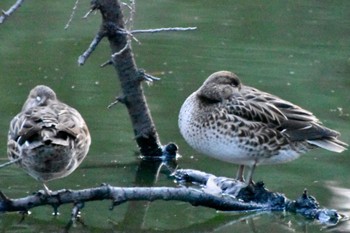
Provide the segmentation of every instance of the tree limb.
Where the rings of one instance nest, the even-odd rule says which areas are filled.
[[[131,34],[146,33],[154,33],[165,32],[180,31],[184,31],[195,30],[198,28],[196,27],[168,27],[170,28],[165,28],[147,29],[143,29],[131,30],[130,32]]]
[[[24,1],[25,0],[17,0],[15,4],[10,7],[7,11],[2,10],[2,15],[0,15],[0,24],[4,23],[4,21],[20,7]]]
[[[194,206],[202,206],[224,211],[287,211],[300,214],[310,219],[314,219],[326,224],[335,224],[343,218],[337,211],[321,208],[316,199],[308,194],[306,189],[300,197],[295,200],[290,200],[280,193],[272,192],[266,189],[262,183],[258,183],[254,186],[243,187],[241,182],[236,180],[224,177],[218,177],[207,173],[189,169],[175,171],[175,176],[179,181],[199,184],[202,186],[180,187],[113,187],[109,185],[103,185],[99,187],[74,191],[72,190],[65,190],[53,191],[50,196],[40,191],[33,195],[22,198],[14,199],[9,198],[0,191],[0,212],[8,212],[19,211],[26,212],[32,208],[45,205],[52,205],[56,213],[58,206],[69,203],[74,203],[72,214],[72,222],[78,220],[79,216],[79,212],[86,202],[100,200],[111,200],[112,202],[110,209],[129,201],[153,201],[158,200],[187,202]],[[211,178],[220,189],[221,193],[214,193],[210,192],[211,187],[208,183]],[[230,194],[234,190],[235,195]]]
[[[40,192],[33,195],[22,198],[14,199],[10,199],[2,193],[0,195],[0,212],[27,211],[34,207],[46,205],[57,206],[69,203],[82,203],[90,201],[103,200],[112,200],[112,204],[111,209],[127,201],[138,201],[142,200],[146,201],[165,200],[174,200],[187,202],[195,206],[204,206],[221,210],[231,211],[256,210],[266,210],[270,208],[267,205],[259,204],[244,203],[228,196],[224,198],[206,193],[200,190],[192,188],[182,187],[175,188],[171,187],[136,187],[132,188],[126,187],[114,187],[107,185],[93,188],[74,191],[72,190],[67,190],[53,191],[50,196]],[[72,217],[76,216],[81,207],[78,206],[73,209]]]
[[[99,31],[95,36],[88,48],[81,56],[79,56],[78,60],[78,64],[80,65],[84,65],[86,61],[96,48],[105,35],[106,34],[102,31]]]
[[[72,12],[67,23],[66,24],[64,28],[66,30],[69,28],[70,24],[72,21],[74,16],[79,3],[79,0],[76,0],[76,1],[73,7]]]
[[[113,65],[117,73],[123,91],[122,95],[125,96],[125,105],[129,113],[135,136],[136,141],[139,147],[141,154],[147,156],[161,156],[162,154],[161,145],[155,126],[151,117],[143,91],[141,83],[143,79],[140,79],[140,72],[136,65],[132,51],[131,46],[128,42],[128,35],[117,33],[121,30],[125,30],[125,24],[122,13],[120,1],[112,0],[94,0],[91,2],[93,10],[100,10],[102,17],[102,22],[100,32],[104,32],[109,41],[111,49],[111,54],[117,54],[112,57]],[[88,55],[94,50],[90,48],[86,54]],[[87,59],[79,59],[81,64]],[[89,46],[93,48],[95,46]]]

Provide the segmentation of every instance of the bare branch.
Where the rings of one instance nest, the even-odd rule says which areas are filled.
[[[120,28],[118,28],[117,31],[117,33],[122,34],[124,34],[131,38],[136,42],[139,44],[141,44],[139,40],[128,30]]]
[[[17,0],[15,4],[10,7],[7,11],[2,10],[2,15],[0,17],[0,24],[1,24],[12,14],[19,8],[24,1],[25,0]]]
[[[199,205],[214,208],[220,210],[234,210],[238,211],[249,210],[264,210],[270,209],[268,205],[264,204],[258,204],[244,203],[228,196],[224,197],[215,196],[204,192],[198,189],[182,187],[177,188],[169,187],[137,187],[133,188],[117,187],[113,187],[108,185],[104,185],[99,187],[88,189],[74,191],[66,190],[55,191],[50,194],[52,195],[46,195],[40,192],[36,194],[22,198],[16,199],[10,199],[4,200],[0,199],[0,212],[26,211],[37,206],[50,205],[60,205],[70,203],[82,202],[101,200],[113,200],[113,207],[129,201],[135,201],[144,200],[148,201],[163,200],[172,200],[188,202],[193,205],[197,206]]]
[[[98,32],[91,43],[86,51],[80,56],[79,56],[78,60],[78,64],[83,66],[88,58],[96,48],[101,40],[102,40],[105,35],[102,31]]]
[[[124,47],[120,50],[119,51],[112,54],[112,59],[114,60],[116,56],[120,55],[128,48],[129,48],[131,42],[129,41],[131,40],[128,40]]]
[[[90,9],[83,17],[83,19],[85,19],[96,9]]]
[[[72,21],[74,16],[79,3],[79,0],[76,0],[76,1],[72,9],[72,12],[68,21],[64,28],[66,30],[69,28],[70,24]]]
[[[125,100],[125,96],[120,96],[116,97],[114,102],[113,102],[106,107],[109,109],[113,107],[113,106],[119,103],[121,103],[125,104],[126,98]]]
[[[154,81],[159,81],[160,79],[160,78],[153,76],[144,72],[146,71],[142,69],[139,69],[138,72],[140,77],[142,81],[144,81],[152,83]]]
[[[110,109],[119,103],[120,102],[116,97],[116,100],[111,103],[107,106],[107,109]]]
[[[162,79],[159,78],[146,73],[144,73],[144,79],[149,82],[158,81]]]
[[[107,66],[108,65],[113,65],[113,61],[111,59],[101,64],[100,67],[103,68]]]
[[[133,27],[133,22],[134,16],[136,12],[136,1],[134,0],[130,0],[130,5],[125,3],[121,3],[126,6],[129,10],[129,16],[125,23],[126,24],[128,25],[128,30],[131,30]]]
[[[117,31],[118,33],[127,35],[138,43],[141,44],[139,40],[134,36],[134,34],[143,33],[155,33],[164,32],[183,31],[195,30],[198,28],[196,27],[173,27],[169,28],[165,28],[151,29],[146,29],[130,30],[132,31],[119,28]]]
[[[166,28],[148,29],[142,29],[134,30],[130,31],[131,34],[144,33],[154,33],[165,32],[180,31],[184,31],[195,30],[198,28],[196,27],[169,27],[171,28]]]
[[[0,163],[0,168],[1,168],[12,165],[13,164],[21,160],[21,158],[16,158],[18,159],[15,159],[11,161],[1,164]]]
[[[164,200],[168,201],[172,200],[186,202],[196,206],[204,206],[218,210],[227,211],[287,211],[300,214],[308,218],[317,220],[325,224],[335,224],[341,220],[342,216],[336,212],[338,211],[321,208],[316,199],[308,194],[306,189],[300,197],[293,201],[286,198],[283,194],[269,191],[264,186],[261,182],[253,186],[242,187],[239,181],[223,177],[217,177],[211,174],[189,169],[176,171],[176,177],[184,180],[202,183],[205,181],[206,185],[198,187],[184,187],[114,187],[107,185],[103,185],[99,187],[74,191],[70,190],[53,191],[49,196],[42,192],[39,192],[33,195],[17,199],[10,199],[0,192],[0,212],[8,212],[19,211],[26,212],[30,209],[39,206],[50,205],[57,209],[61,205],[69,203],[74,203],[75,205],[72,211],[72,222],[79,219],[79,211],[84,207],[83,203],[90,201],[103,200],[112,200],[112,208],[128,201],[138,201],[142,200],[147,201]],[[212,193],[208,184],[211,179],[221,190],[221,193]],[[229,190],[235,189],[237,194],[237,185],[239,190],[237,196],[233,197]],[[170,145],[168,149],[172,152],[174,145]]]

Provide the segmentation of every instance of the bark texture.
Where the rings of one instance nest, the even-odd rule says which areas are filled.
[[[143,71],[137,68],[131,48],[131,45],[128,41],[128,34],[126,33],[124,20],[120,2],[119,0],[93,0],[91,3],[93,9],[101,11],[102,21],[100,31],[109,41],[111,49],[111,54],[119,54],[112,57],[112,63],[117,73],[123,93],[118,98],[120,102],[124,103],[127,108],[132,124],[136,141],[143,156],[162,156],[161,144],[146,101],[141,83],[145,80],[145,75]]]

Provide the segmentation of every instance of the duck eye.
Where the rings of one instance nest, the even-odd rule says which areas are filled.
[[[40,102],[42,98],[39,96],[37,96],[36,99],[39,103]]]
[[[237,82],[233,82],[232,81],[231,86],[236,87],[239,85]]]

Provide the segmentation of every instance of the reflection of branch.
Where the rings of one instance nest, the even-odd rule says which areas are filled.
[[[2,15],[0,17],[0,24],[1,24],[12,14],[19,8],[24,1],[25,0],[17,0],[15,4],[12,6],[6,11],[2,10]]]

